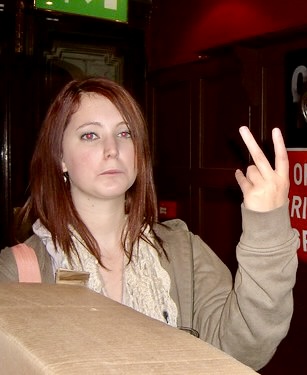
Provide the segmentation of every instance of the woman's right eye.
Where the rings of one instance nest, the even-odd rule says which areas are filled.
[[[90,132],[82,134],[81,139],[83,140],[90,141],[94,140],[98,138],[97,134],[93,132]]]

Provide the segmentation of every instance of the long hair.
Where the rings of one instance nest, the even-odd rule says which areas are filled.
[[[127,226],[122,234],[121,240],[124,250],[130,262],[134,247],[141,238],[151,243],[160,255],[164,251],[162,242],[153,230],[153,226],[158,220],[157,201],[153,177],[152,164],[146,122],[138,105],[131,95],[121,86],[115,82],[104,78],[89,78],[81,81],[75,80],[71,81],[61,90],[48,110],[41,129],[31,162],[30,171],[30,196],[22,210],[22,218],[40,219],[41,222],[51,234],[56,249],[59,245],[71,260],[72,251],[76,251],[74,246],[69,228],[75,228],[89,252],[94,255],[102,266],[99,247],[95,239],[80,217],[72,201],[69,183],[64,181],[62,167],[62,144],[64,132],[70,121],[71,117],[79,108],[82,95],[94,93],[108,98],[115,106],[129,126],[134,146],[137,171],[136,180],[126,193],[125,209],[127,217]],[[144,230],[149,227],[154,236],[154,241],[150,241],[144,234]]]

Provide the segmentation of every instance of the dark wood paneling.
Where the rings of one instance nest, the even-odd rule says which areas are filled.
[[[189,168],[191,164],[191,158],[190,154],[191,148],[191,105],[190,92],[191,90],[189,81],[180,81],[175,83],[170,83],[169,85],[157,86],[154,91],[155,119],[155,126],[154,128],[155,138],[160,140],[155,145],[155,163],[157,167],[168,168]]]
[[[249,99],[245,90],[241,83],[241,73],[238,66],[237,69],[220,72],[217,75],[205,78],[201,78],[201,89],[200,94],[201,102],[200,106],[201,108],[200,141],[201,143],[200,148],[201,152],[200,157],[200,167],[205,168],[227,168],[236,168],[241,165],[243,153],[246,157],[246,152],[242,147],[238,130],[241,125],[249,125]]]
[[[179,201],[185,208],[177,215],[186,221],[193,232],[199,234],[234,272],[236,268],[235,250],[241,231],[240,206],[242,195],[234,177],[235,168],[244,168],[252,161],[238,133],[238,127],[242,124],[248,124],[257,140],[274,166],[274,157],[271,132],[275,126],[280,127],[285,137],[286,145],[293,147],[307,147],[307,122],[298,121],[295,113],[289,109],[289,80],[287,76],[287,63],[289,56],[302,55],[307,63],[307,32],[280,36],[273,39],[262,39],[203,54],[200,61],[154,72],[149,77],[148,113],[153,129],[153,146],[157,151],[159,142],[166,143],[160,137],[163,133],[160,128],[167,127],[173,111],[181,124],[186,126],[186,134],[190,133],[190,138],[187,137],[185,155],[190,154],[190,164],[179,165],[182,163],[180,152],[182,139],[178,148],[176,141],[169,143],[168,153],[172,155],[173,162],[165,169],[163,163],[156,163],[156,176],[159,195],[160,199],[169,198]],[[305,357],[307,299],[306,298],[307,272],[306,264],[300,262],[294,293],[294,314],[289,332],[269,364],[259,372],[263,375],[282,375],[303,374],[307,373],[307,364]],[[176,102],[182,104],[183,100],[178,100],[178,96],[187,100],[186,109],[176,107]],[[178,93],[168,92],[169,87],[178,88]],[[176,163],[173,155],[179,155]],[[158,122],[155,113],[160,113]],[[168,111],[167,116],[163,116],[164,111]],[[184,114],[182,122],[180,115]]]
[[[235,169],[244,167],[248,162],[248,154],[238,133],[239,126],[243,124],[250,125],[250,101],[242,79],[242,63],[234,51],[228,49],[215,56],[206,56],[196,63],[179,66],[175,69],[165,70],[151,77],[149,85],[151,102],[151,122],[153,130],[155,170],[158,194],[160,200],[170,199],[177,201],[181,208],[179,216],[186,221],[193,232],[198,234],[225,260],[233,266],[236,243],[239,239],[241,227],[240,214],[240,205],[242,197],[234,176]]]
[[[0,149],[0,192],[1,190],[0,199],[0,249],[6,244],[6,239],[9,238],[11,231],[12,212],[11,195],[11,146],[10,142],[11,138],[10,120],[11,116],[11,112],[14,108],[14,101],[12,97],[11,82],[13,76],[12,61],[14,51],[15,29],[14,31],[15,21],[15,6],[8,0],[0,0],[2,6],[0,13]]]
[[[121,23],[86,17],[42,11],[33,8],[34,0],[0,0],[5,2],[5,11],[0,13],[0,85],[1,163],[1,186],[3,193],[0,199],[1,216],[0,227],[1,248],[15,241],[12,233],[14,208],[23,205],[27,195],[29,165],[39,129],[48,106],[61,87],[71,78],[80,78],[97,73],[112,77],[116,68],[116,78],[133,94],[143,107],[145,106],[145,51],[144,38],[150,3],[132,0],[129,9],[129,23]],[[77,64],[72,64],[67,57],[68,53],[79,55],[79,63],[84,56],[84,66],[87,62],[87,72]],[[112,65],[118,65],[112,71]],[[93,61],[95,55],[97,60]]]

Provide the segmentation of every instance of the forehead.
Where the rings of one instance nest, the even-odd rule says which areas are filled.
[[[89,92],[91,93],[82,93],[80,96],[79,105],[77,108],[76,112],[77,112],[87,107],[92,106],[97,106],[95,105],[102,106],[113,106],[115,107],[111,100],[109,99],[105,96],[101,94],[93,92]]]
[[[98,118],[103,119],[122,119],[123,117],[119,111],[113,103],[106,97],[100,94],[94,93],[84,93],[80,96],[80,100],[78,106],[71,116],[69,123],[74,122],[77,120],[83,121],[86,120],[98,121]]]

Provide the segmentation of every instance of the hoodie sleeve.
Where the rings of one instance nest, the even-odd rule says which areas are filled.
[[[296,280],[297,262],[297,252],[299,241],[297,231],[291,228],[288,208],[288,204],[273,211],[262,213],[247,210],[242,205],[242,215],[243,231],[237,249],[238,270],[233,281],[227,268],[199,237],[192,236],[194,259],[194,324],[199,333],[201,338],[228,353],[240,361],[257,370],[263,367],[272,357],[277,347],[288,331],[293,311],[293,299],[292,290]]]

